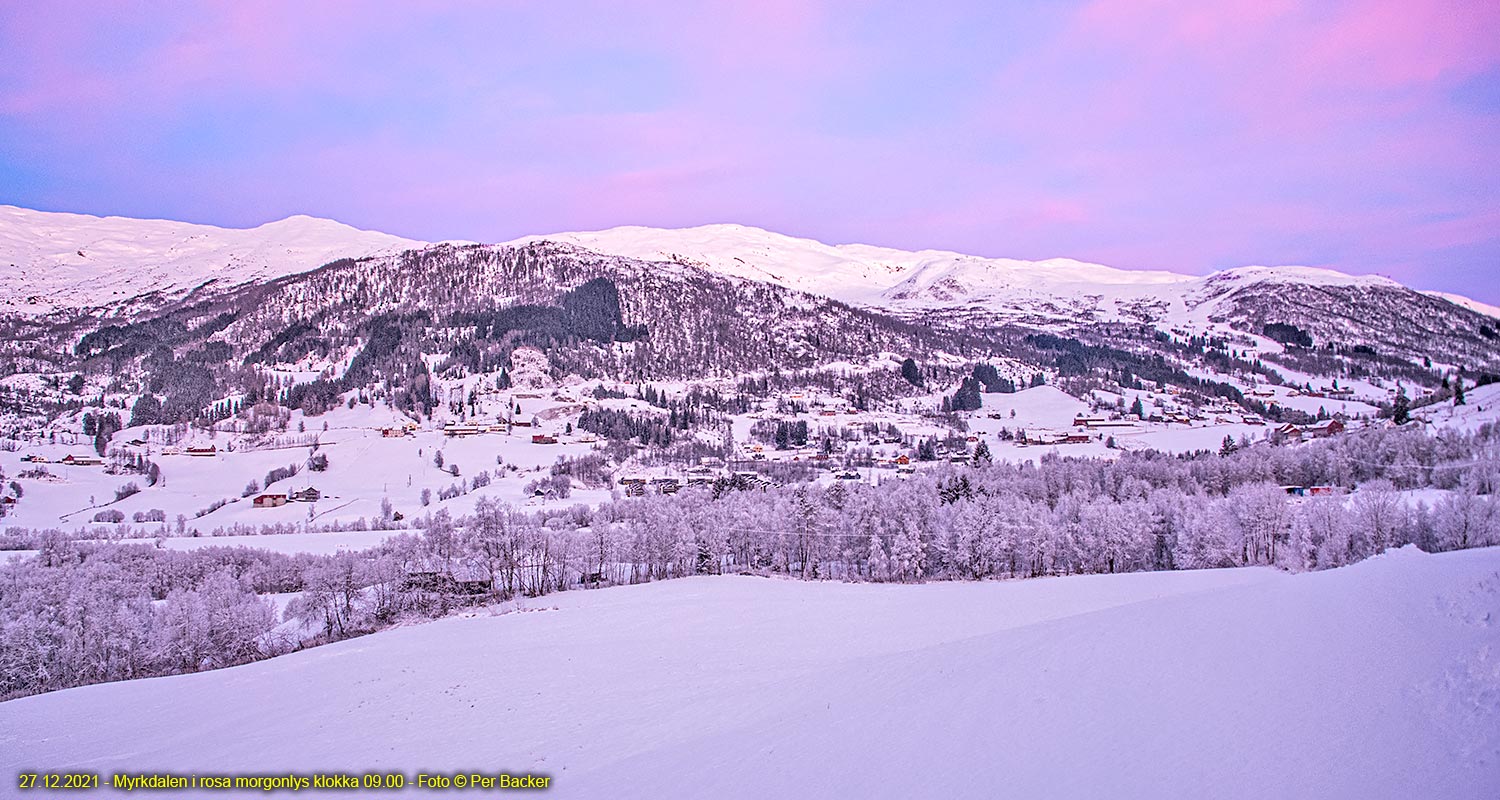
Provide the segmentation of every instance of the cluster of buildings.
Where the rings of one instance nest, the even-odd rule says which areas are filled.
[[[1326,438],[1344,432],[1346,428],[1345,423],[1335,418],[1308,425],[1285,424],[1276,429],[1282,436],[1292,439],[1309,439]]]
[[[302,502],[313,503],[321,499],[322,495],[320,491],[312,487],[285,493],[263,493],[255,496],[252,500],[252,507],[257,508],[271,508],[284,506],[291,502]]]

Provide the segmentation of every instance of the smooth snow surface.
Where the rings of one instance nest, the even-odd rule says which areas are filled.
[[[360,230],[334,221],[298,215],[250,229],[233,229],[164,220],[144,220],[37,211],[0,204],[0,312],[31,312],[99,305],[155,292],[179,295],[211,280],[225,287],[313,270],[333,260],[399,252],[426,244],[378,232]]]
[[[1430,556],[1408,547],[1341,570],[1295,576],[1255,569],[907,586],[807,583],[746,577],[707,577],[541,598],[524,613],[449,618],[223,671],[79,688],[0,704],[0,772],[32,768],[179,772],[444,771],[545,772],[559,797],[1495,798],[1500,791],[1500,548]]]
[[[856,304],[899,310],[982,307],[1014,318],[1137,319],[1146,307],[1173,325],[1208,320],[1223,294],[1250,283],[1295,283],[1303,285],[1396,285],[1386,277],[1350,275],[1326,269],[1292,266],[1235,268],[1200,276],[1161,271],[1120,269],[1060,257],[1036,261],[982,257],[941,250],[908,251],[861,244],[832,245],[743,225],[718,224],[679,229],[626,226],[599,231],[527,236],[506,244],[546,240],[565,242],[604,253],[653,261],[691,264],[736,277],[770,282]],[[378,232],[359,230],[335,221],[299,215],[251,229],[229,229],[180,222],[46,212],[0,205],[0,312],[37,313],[93,306],[151,296],[179,297],[205,283],[224,288],[311,270],[337,259],[396,253],[427,244]],[[1428,292],[1482,313],[1495,313],[1496,309],[1456,295]]]
[[[907,251],[861,244],[831,245],[742,225],[720,224],[681,229],[623,226],[605,230],[522,237],[514,243],[544,240],[564,242],[600,252],[647,260],[691,264],[725,274],[774,283],[856,304],[899,309],[946,307],[981,307],[1017,316],[1134,318],[1144,304],[1155,307],[1173,321],[1207,318],[1223,293],[1251,283],[1293,283],[1309,285],[1397,285],[1390,279],[1374,275],[1357,276],[1326,269],[1295,266],[1247,266],[1196,276],[1163,271],[1127,270],[1060,257],[1037,261],[982,257],[938,250]]]

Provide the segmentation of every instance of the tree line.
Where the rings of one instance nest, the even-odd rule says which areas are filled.
[[[852,482],[776,484],[740,479],[589,506],[527,513],[484,496],[468,516],[452,518],[443,510],[416,521],[420,530],[361,553],[294,557],[243,548],[208,548],[184,554],[143,545],[93,544],[55,532],[7,531],[5,543],[39,549],[39,555],[0,567],[0,698],[88,683],[214,668],[377,630],[400,620],[438,616],[460,606],[563,591],[707,574],[747,572],[826,580],[914,582],[1266,565],[1299,572],[1346,565],[1393,547],[1414,544],[1429,552],[1500,544],[1500,430],[1488,424],[1471,433],[1381,429],[1289,447],[1254,446],[1217,454],[1123,453],[1117,460],[1045,456],[1036,463],[942,466],[875,486]],[[263,596],[297,592],[281,619]],[[1287,488],[1327,487],[1327,495],[1294,497]]]

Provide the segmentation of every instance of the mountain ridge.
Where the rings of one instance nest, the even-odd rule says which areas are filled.
[[[602,230],[522,236],[501,244],[557,241],[608,254],[655,262],[676,261],[738,278],[764,281],[858,305],[896,310],[971,305],[1055,305],[1055,301],[1098,295],[1101,302],[1086,310],[1112,318],[1131,318],[1119,308],[1151,297],[1183,302],[1227,285],[1261,282],[1319,285],[1404,286],[1386,277],[1299,266],[1243,266],[1197,275],[1160,270],[1128,270],[1063,257],[1035,260],[984,257],[937,249],[910,251],[858,243],[830,244],[734,222],[673,229],[626,225]],[[102,305],[160,292],[179,295],[213,280],[227,287],[309,271],[336,259],[390,254],[434,244],[358,228],[333,220],[300,214],[249,228],[228,228],[176,221],[41,211],[0,204],[0,263],[19,270],[0,277],[0,312],[32,314]],[[1500,308],[1459,295],[1405,287],[1498,319]]]
[[[428,243],[356,228],[337,221],[298,214],[251,228],[236,229],[176,221],[38,211],[7,205],[0,206],[0,313],[40,314],[98,306],[154,294],[178,298],[207,283],[235,286],[308,271],[339,258],[395,253]]]

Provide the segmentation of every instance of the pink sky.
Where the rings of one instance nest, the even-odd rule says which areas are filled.
[[[814,238],[1026,258],[1066,256],[1130,267],[1200,272],[1244,264],[1306,264],[1379,274],[1500,303],[1500,3],[1100,0],[1066,3],[498,3],[454,1],[427,3],[45,3],[9,5],[0,27],[0,202],[56,210],[178,218],[238,227],[303,212],[417,238],[507,239],[518,235],[634,224],[672,226],[734,221]]]

